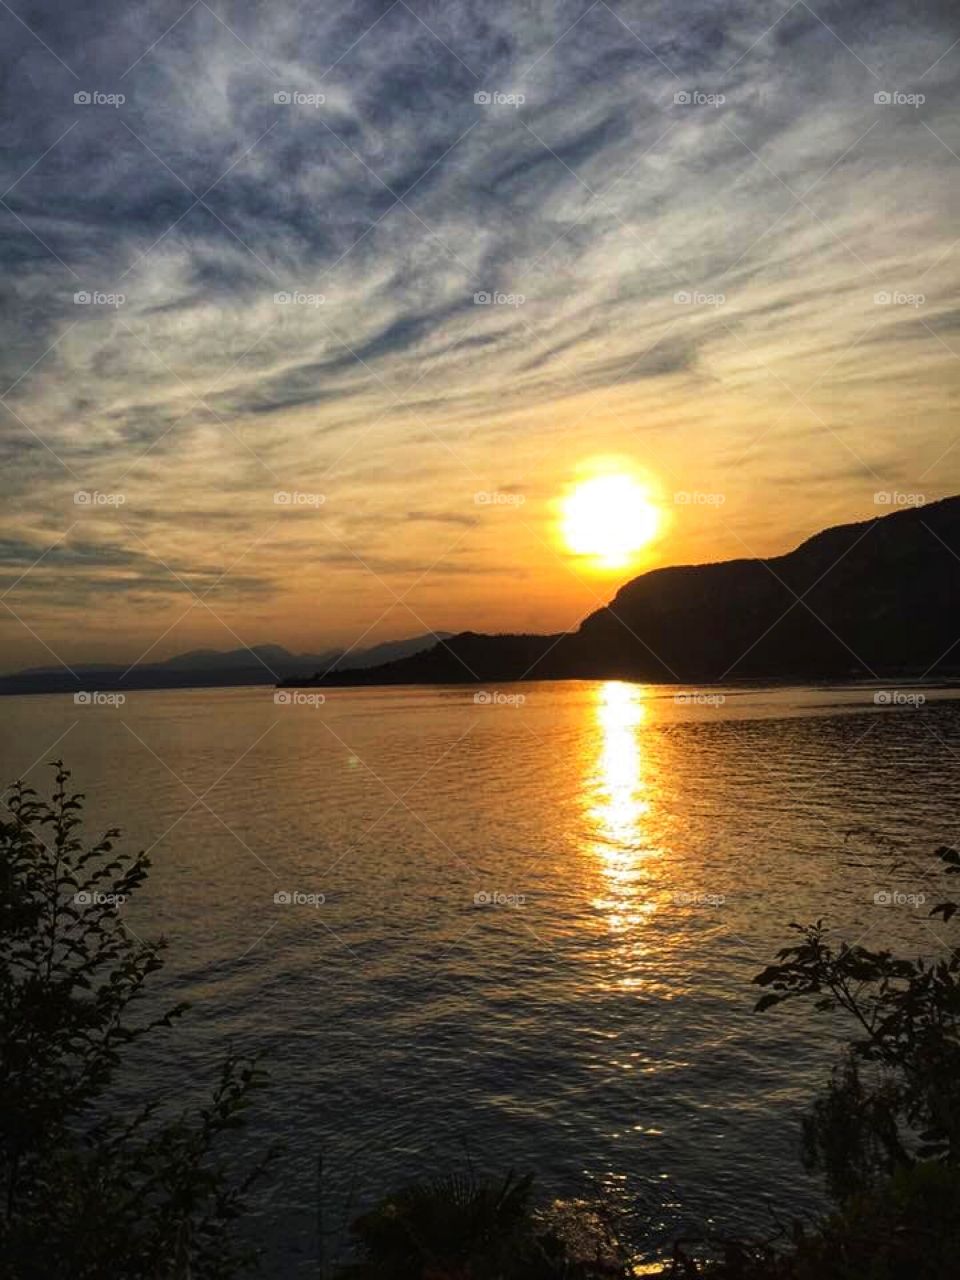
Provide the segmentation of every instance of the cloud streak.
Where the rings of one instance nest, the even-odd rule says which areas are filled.
[[[161,594],[130,528],[160,561],[187,567],[246,557],[233,582],[231,626],[243,630],[242,595],[251,594],[249,623],[296,649],[352,640],[420,567],[417,612],[444,604],[436,625],[567,626],[594,603],[552,550],[547,501],[507,513],[478,508],[471,496],[485,487],[557,493],[578,460],[596,451],[634,456],[672,488],[723,487],[731,530],[697,512],[662,551],[668,559],[742,553],[743,530],[772,552],[828,521],[865,514],[881,479],[925,476],[931,497],[960,489],[960,449],[951,449],[958,355],[958,256],[949,218],[959,171],[957,30],[948,6],[806,5],[529,4],[487,13],[467,4],[359,3],[333,15],[290,1],[270,8],[200,2],[179,12],[155,2],[1,14],[4,115],[12,122],[0,161],[0,243],[6,287],[0,306],[0,443],[6,514],[0,527],[0,567],[12,578],[72,523],[77,488],[124,492],[124,526],[99,525],[104,545]],[[70,612],[91,593],[112,600],[83,622],[91,641],[132,651],[173,617],[126,617],[117,562],[86,555],[82,528],[31,582],[31,625],[55,648],[70,643]],[[277,489],[322,492],[312,558],[302,548],[303,521],[274,508]],[[546,555],[550,567],[522,609],[504,597],[503,564],[528,574]],[[1,633],[10,661],[35,657],[32,637],[8,616]],[[442,528],[465,545],[435,568]],[[786,474],[789,503],[772,516],[771,487]],[[377,567],[368,591],[350,578],[363,563]],[[168,641],[209,641],[201,629]]]

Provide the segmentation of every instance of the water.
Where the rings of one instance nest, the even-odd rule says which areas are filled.
[[[121,825],[130,844],[152,848],[153,875],[124,918],[138,936],[167,935],[170,945],[161,995],[192,1000],[190,1017],[139,1062],[136,1083],[169,1102],[190,1101],[210,1086],[225,1047],[266,1051],[273,1081],[244,1140],[244,1158],[280,1139],[286,1147],[255,1223],[271,1276],[316,1275],[318,1207],[322,1209],[329,1260],[341,1222],[403,1179],[465,1165],[536,1172],[545,1192],[574,1196],[599,1187],[628,1212],[650,1256],[677,1235],[705,1228],[766,1229],[772,1207],[812,1208],[817,1192],[796,1159],[797,1119],[830,1069],[840,1027],[797,1010],[753,1015],[751,978],[789,938],[788,922],[826,916],[848,939],[934,950],[944,929],[922,909],[874,904],[899,846],[917,858],[897,875],[901,891],[937,893],[924,879],[935,845],[956,840],[954,778],[960,727],[958,692],[927,689],[925,706],[876,705],[866,689],[725,689],[723,703],[676,703],[673,690],[608,682],[522,685],[523,703],[476,704],[467,688],[330,690],[323,705],[275,705],[272,689],[139,692],[119,706],[76,706],[69,697],[7,698],[0,776],[42,782],[46,760],[61,755],[88,796],[91,827]],[[323,905],[274,897],[323,894]]]

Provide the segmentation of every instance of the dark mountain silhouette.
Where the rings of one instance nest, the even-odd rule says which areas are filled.
[[[624,585],[609,604],[586,618],[577,632],[556,636],[458,634],[417,655],[364,670],[339,668],[319,683],[330,685],[471,682],[566,678],[625,678],[669,682],[757,679],[807,679],[942,674],[960,671],[960,496],[866,521],[827,529],[782,556],[651,570]]]
[[[252,645],[249,649],[243,647],[227,651],[208,649],[193,650],[173,657],[157,665],[169,670],[221,670],[226,671],[267,666],[289,670],[295,666],[307,669],[323,661],[323,657],[335,658],[335,652],[325,656],[292,654],[282,646],[275,644]]]
[[[209,649],[193,650],[160,662],[138,664],[129,670],[129,664],[74,664],[73,672],[63,667],[45,667],[31,668],[0,678],[0,694],[123,690],[201,686],[272,685],[284,677],[311,677],[344,664],[360,669],[409,656],[447,637],[449,633],[437,632],[350,651],[335,649],[317,654],[306,653],[294,654],[278,644],[264,644],[224,651]]]

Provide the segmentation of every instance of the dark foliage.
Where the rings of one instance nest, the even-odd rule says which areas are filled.
[[[237,1183],[212,1156],[218,1138],[239,1124],[262,1075],[254,1062],[228,1057],[209,1103],[195,1115],[161,1119],[150,1102],[120,1120],[110,1108],[110,1091],[125,1054],[143,1037],[173,1027],[187,1006],[178,1005],[153,1018],[143,1014],[144,985],[162,966],[163,942],[140,943],[124,926],[123,905],[145,882],[150,864],[145,855],[115,852],[116,829],[86,848],[79,834],[83,796],[68,792],[69,774],[58,761],[51,802],[18,784],[7,804],[13,820],[0,823],[0,1272],[13,1280],[84,1280],[107,1276],[134,1279],[234,1276],[252,1257],[235,1239],[233,1225],[243,1207],[243,1195],[259,1168]]]
[[[811,998],[819,1011],[841,1011],[851,1020],[853,1035],[843,1060],[804,1128],[804,1148],[808,1166],[823,1170],[830,1192],[838,1202],[922,1160],[942,1160],[956,1166],[960,1160],[960,949],[951,945],[935,960],[899,958],[886,950],[875,951],[842,943],[835,950],[826,940],[823,922],[803,927],[793,925],[801,941],[780,951],[777,962],[760,973],[754,981],[770,990],[757,1002],[758,1011],[801,998]],[[941,848],[935,853],[946,874],[956,871],[960,857],[955,849]],[[931,912],[949,921],[956,908],[946,901]]]
[[[573,1214],[537,1213],[531,1206],[532,1175],[519,1179],[511,1173],[501,1181],[483,1180],[470,1173],[453,1175],[403,1189],[355,1221],[352,1229],[363,1259],[339,1273],[338,1280],[626,1280],[626,1264],[604,1222],[595,1214],[579,1209]]]

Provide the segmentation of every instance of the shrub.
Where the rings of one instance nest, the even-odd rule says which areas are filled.
[[[478,1178],[471,1174],[455,1174],[402,1189],[356,1220],[352,1228],[363,1260],[341,1271],[338,1280],[625,1280],[629,1272],[605,1224],[579,1206],[574,1213],[536,1212],[531,1205],[532,1175],[517,1179],[511,1172],[501,1181]]]
[[[250,1184],[262,1165],[237,1182],[212,1155],[220,1136],[239,1125],[263,1074],[254,1062],[231,1055],[224,1063],[210,1102],[196,1115],[162,1119],[149,1101],[121,1121],[110,1108],[111,1087],[128,1050],[145,1036],[173,1028],[187,1007],[181,1003],[152,1018],[142,1011],[146,983],[162,966],[163,941],[139,942],[124,925],[123,907],[148,878],[149,860],[144,854],[115,853],[115,828],[87,847],[79,836],[83,796],[68,791],[69,773],[57,761],[54,793],[49,802],[19,783],[7,804],[13,820],[0,822],[0,1260],[10,1280],[84,1280],[107,1275],[141,1280],[171,1277],[223,1278],[252,1262],[252,1253],[234,1239],[233,1227]]]

